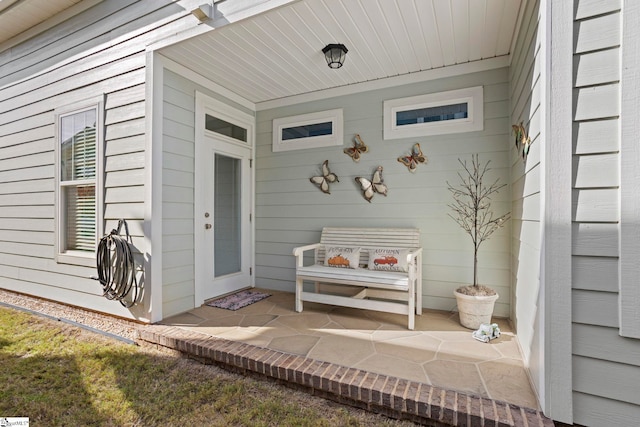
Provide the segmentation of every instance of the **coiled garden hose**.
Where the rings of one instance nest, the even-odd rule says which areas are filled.
[[[93,277],[100,282],[103,288],[104,295],[107,299],[119,301],[124,307],[128,308],[132,306],[137,302],[138,294],[138,285],[136,275],[136,269],[134,259],[131,250],[132,239],[129,233],[128,226],[125,220],[121,219],[118,223],[118,228],[113,230],[107,235],[101,238],[97,248],[97,262],[98,278]],[[126,236],[121,236],[120,233],[123,224],[125,228]],[[129,299],[127,297],[133,290],[133,297]]]

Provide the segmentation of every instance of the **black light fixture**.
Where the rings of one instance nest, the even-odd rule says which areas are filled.
[[[346,54],[349,50],[342,44],[329,44],[323,48],[322,51],[325,55],[325,58],[329,67],[335,69],[342,67],[345,59]]]

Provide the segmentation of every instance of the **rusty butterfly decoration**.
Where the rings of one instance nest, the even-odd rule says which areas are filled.
[[[359,162],[361,153],[367,153],[369,149],[368,147],[357,133],[354,138],[354,143],[353,147],[351,147],[344,149],[344,153],[350,156],[354,162]]]
[[[531,144],[531,140],[526,131],[523,125],[523,122],[521,122],[517,125],[512,125],[512,128],[515,135],[515,145],[517,150],[525,161],[530,149]]]
[[[411,154],[399,157],[398,156],[398,161],[406,166],[411,173],[415,172],[417,168],[418,164],[425,163],[427,162],[427,158],[422,151],[419,143],[415,143],[415,144],[412,148]]]
[[[388,191],[387,187],[384,183],[382,176],[382,172],[383,170],[382,166],[378,166],[374,172],[371,180],[365,178],[359,177],[355,177],[356,182],[359,184],[363,192],[363,197],[370,203],[375,193],[382,194],[380,195],[386,196]]]
[[[338,176],[330,171],[328,164],[328,160],[325,160],[322,165],[322,176],[314,176],[310,178],[311,182],[319,187],[321,191],[327,194],[330,194],[329,184],[335,182],[339,182]]]

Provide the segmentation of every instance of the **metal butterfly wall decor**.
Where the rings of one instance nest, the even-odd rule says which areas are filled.
[[[356,182],[359,184],[363,192],[363,197],[370,203],[375,193],[382,194],[380,195],[386,196],[388,191],[387,187],[384,183],[382,176],[382,166],[378,166],[374,172],[371,180],[365,178],[359,177],[355,177]]]
[[[369,149],[367,145],[363,142],[359,134],[356,134],[354,138],[354,143],[353,147],[351,147],[344,149],[344,153],[350,156],[354,162],[359,162],[361,153],[366,153]]]
[[[328,160],[325,160],[322,165],[322,176],[314,176],[310,178],[311,182],[319,187],[321,191],[327,194],[330,194],[329,183],[339,182],[338,176],[330,171],[328,164]]]
[[[417,168],[418,164],[427,162],[427,158],[422,151],[419,143],[415,143],[415,145],[413,146],[411,154],[399,157],[398,156],[398,161],[406,166],[410,172],[415,172]]]
[[[515,145],[517,150],[525,161],[530,150],[531,140],[527,134],[522,121],[517,125],[512,125],[512,128],[515,135]]]

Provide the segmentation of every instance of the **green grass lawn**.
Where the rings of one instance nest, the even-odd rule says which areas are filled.
[[[349,408],[268,382],[240,376],[190,360],[119,342],[60,322],[5,308],[0,308],[0,417],[29,417],[32,426],[300,426],[396,426],[402,424],[364,411]]]

